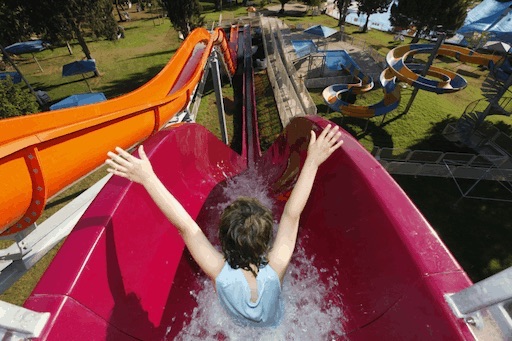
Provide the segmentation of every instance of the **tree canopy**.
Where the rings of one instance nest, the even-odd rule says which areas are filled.
[[[169,18],[174,28],[182,33],[184,37],[188,36],[193,29],[203,26],[204,22],[204,18],[201,14],[202,8],[198,0],[164,0],[163,5],[167,10]]]
[[[281,4],[281,8],[279,12],[281,14],[283,14],[285,11],[284,7],[287,2],[288,4],[289,0],[279,0],[279,1]]]
[[[369,18],[373,14],[386,12],[389,6],[393,0],[357,0],[358,6],[358,12],[368,15],[362,31],[367,33],[368,29]]]
[[[314,6],[319,6],[321,5],[323,1],[321,0],[304,0],[303,3],[309,6],[316,7]]]
[[[32,32],[26,12],[22,6],[24,2],[23,0],[4,0],[0,2],[0,43],[6,46],[19,41],[28,39]]]
[[[92,58],[84,37],[85,33],[96,39],[100,38],[115,39],[118,27],[112,13],[113,5],[111,0],[70,0],[64,1],[52,0],[25,1],[21,0],[4,0],[0,5],[0,27],[2,43],[7,44],[25,40],[33,34],[39,35],[43,39],[55,44],[76,38],[81,46],[88,60]]]
[[[33,96],[28,91],[24,91],[21,86],[13,83],[10,77],[6,77],[8,79],[0,81],[0,119],[11,117],[24,115],[29,113],[33,113],[39,111],[38,106]]]
[[[40,34],[46,39],[52,42],[59,42],[66,41],[76,38],[79,42],[87,58],[91,59],[92,57],[85,41],[84,34],[85,29],[95,39],[102,37],[109,39],[115,39],[117,30],[117,24],[112,13],[113,5],[111,0],[89,0],[85,1],[79,0],[58,1],[52,0],[39,0],[34,2],[28,2],[27,9],[30,13],[31,24],[35,32]]]
[[[426,32],[442,30],[446,32],[454,31],[462,26],[466,17],[467,11],[469,4],[469,0],[431,0],[427,1],[419,0],[399,0],[398,4],[396,3],[392,5],[390,21],[395,28],[401,28],[406,29],[412,26],[416,28],[415,42],[419,39],[420,35]]]
[[[348,9],[352,1],[353,0],[335,0],[335,2],[338,8],[340,15],[338,21],[338,26],[344,25],[346,20],[346,17],[348,13]]]

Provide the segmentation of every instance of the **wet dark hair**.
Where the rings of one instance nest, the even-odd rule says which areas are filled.
[[[257,273],[250,267],[251,263],[259,268],[264,265],[268,264],[267,255],[272,245],[273,233],[273,219],[272,212],[257,200],[252,198],[241,197],[229,205],[222,214],[220,220],[219,236],[223,253],[226,260],[231,267],[235,269],[241,268],[249,271],[256,277]]]

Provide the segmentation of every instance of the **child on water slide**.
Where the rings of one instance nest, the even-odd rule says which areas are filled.
[[[161,210],[180,233],[193,258],[210,279],[214,281],[217,293],[221,304],[236,323],[246,326],[267,327],[274,327],[280,324],[284,309],[281,296],[281,285],[295,247],[300,217],[310,194],[318,167],[336,150],[342,146],[341,134],[338,127],[329,125],[317,136],[312,130],[306,159],[298,179],[284,208],[275,239],[273,237],[273,219],[271,211],[255,199],[242,197],[230,204],[221,215],[219,233],[222,253],[212,245],[198,225],[177,200],[165,187],[154,172],[141,144],[138,150],[140,158],[135,157],[117,146],[116,153],[109,151],[106,162],[110,167],[107,171],[142,185]]]

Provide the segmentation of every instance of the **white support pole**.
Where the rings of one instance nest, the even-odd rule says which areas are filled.
[[[479,310],[505,301],[512,300],[512,267],[498,273],[454,294],[449,296],[451,301],[452,301],[462,315],[467,315],[475,312]]]
[[[222,87],[220,71],[218,56],[216,51],[214,50],[210,57],[210,66],[212,70],[212,75],[217,107],[220,126],[221,136],[222,134],[222,140],[225,144],[229,144],[228,138],[226,122],[224,105],[222,93]]]
[[[112,174],[108,174],[87,190],[43,222],[33,231],[21,240],[19,242],[25,246],[28,252],[21,254],[20,257],[5,257],[4,260],[0,260],[0,293],[4,292],[59,242],[69,234],[92,201],[110,178]],[[15,255],[20,254],[20,252],[17,244],[13,244],[2,252],[8,255]]]
[[[34,60],[37,64],[41,72],[43,72],[43,68],[41,66],[39,62],[33,52],[32,55]]]
[[[0,340],[26,340],[30,338],[35,338],[39,337],[50,316],[50,313],[43,313],[37,312],[2,301],[0,301]]]
[[[490,311],[501,330],[505,335],[512,336],[512,320],[509,312],[505,309],[505,305],[512,301],[512,267],[511,267],[454,294],[445,296],[447,301],[455,315],[460,318],[464,318],[466,322],[476,325],[480,329],[484,327],[484,322],[481,312],[486,310]]]

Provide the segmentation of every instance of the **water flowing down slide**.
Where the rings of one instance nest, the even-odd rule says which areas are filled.
[[[455,319],[443,296],[467,287],[471,282],[421,214],[385,170],[353,137],[343,131],[344,146],[320,166],[311,196],[301,218],[298,246],[283,285],[285,312],[283,323],[277,329],[251,330],[236,326],[223,311],[216,299],[212,284],[200,270],[184,247],[182,239],[141,186],[118,177],[112,177],[89,207],[63,245],[24,306],[35,311],[50,312],[50,319],[40,338],[52,340],[73,339],[115,340],[236,339],[347,339],[354,340],[439,339],[462,340],[471,338],[471,332],[462,319]],[[251,57],[244,54],[244,133],[245,153],[237,154],[203,127],[194,123],[168,127],[151,136],[145,143],[145,149],[159,177],[196,220],[214,244],[218,245],[217,228],[220,213],[235,198],[242,195],[256,197],[271,208],[277,221],[305,160],[311,128],[319,133],[329,122],[316,116],[294,118],[268,150],[261,155],[258,147],[257,118],[254,108],[254,86],[252,82]]]
[[[334,84],[324,89],[323,94],[324,101],[332,110],[337,111],[349,116],[360,117],[371,117],[383,115],[395,109],[398,105],[401,97],[400,88],[396,86],[396,81],[403,81],[416,88],[441,94],[463,90],[467,85],[466,79],[454,72],[431,66],[426,74],[431,78],[420,76],[425,65],[406,62],[409,58],[413,58],[417,54],[431,54],[436,45],[430,44],[412,44],[397,47],[388,52],[386,59],[388,66],[380,75],[380,80],[383,88],[384,96],[383,100],[370,106],[358,106],[342,100],[341,96],[347,92],[358,93],[359,84]],[[464,62],[487,66],[491,70],[498,69],[503,58],[501,56],[481,54],[466,48],[446,44],[442,44],[438,51],[438,55],[451,57]],[[350,73],[355,76],[361,78],[358,74],[365,74],[361,70],[349,69]],[[365,91],[369,90],[366,86]]]

